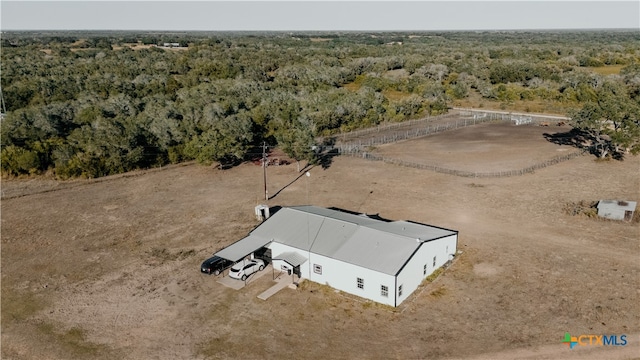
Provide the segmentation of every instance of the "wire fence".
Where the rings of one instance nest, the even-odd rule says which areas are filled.
[[[385,130],[381,135],[362,139],[353,140],[352,142],[336,144],[333,148],[337,148],[340,153],[358,152],[368,147],[377,146],[390,143],[394,143],[400,141],[417,138],[469,126],[490,122],[505,121],[504,116],[499,114],[489,114],[488,116],[480,117],[460,118],[446,123],[430,124],[406,130],[398,131],[391,131]]]
[[[368,152],[356,152],[344,153],[344,155],[361,158],[372,161],[381,161],[387,163],[413,168],[429,170],[440,173],[462,177],[483,178],[494,178],[518,176],[533,173],[537,170],[584,155],[586,151],[575,152],[555,157],[547,160],[522,169],[492,172],[477,172],[445,168],[440,166],[420,163],[386,157]]]
[[[446,114],[418,119],[397,123],[393,123],[355,131],[343,133],[336,136],[338,143],[347,147],[355,145],[362,146],[375,146],[428,135],[440,132],[488,122],[502,122],[520,125],[533,124],[547,126],[567,124],[571,118],[560,116],[541,114],[531,114],[484,110],[460,108],[454,108],[452,112]],[[451,118],[456,119],[448,122],[442,121]]]
[[[449,113],[435,116],[428,116],[423,118],[410,120],[402,122],[395,123],[381,124],[374,127],[341,133],[336,136],[336,140],[345,143],[361,137],[365,137],[372,134],[383,133],[395,130],[398,131],[404,128],[412,128],[423,124],[435,122],[442,119],[450,118],[460,116],[457,112],[453,113]]]
[[[549,127],[551,124],[562,125],[569,121],[569,118],[559,116],[538,114],[527,114],[457,108],[454,113],[414,120],[355,131],[341,135],[341,142],[330,147],[340,154],[355,157],[360,157],[367,160],[377,161],[409,167],[434,171],[440,173],[464,177],[491,178],[517,176],[532,173],[536,170],[578,157],[584,154],[583,150],[555,157],[522,169],[493,172],[477,172],[451,169],[438,166],[385,157],[370,152],[370,148],[377,146],[426,136],[442,132],[485,123],[509,123],[515,125],[535,124]],[[437,121],[454,117],[455,121],[443,122]]]
[[[505,121],[510,121],[515,125],[531,124],[532,123],[539,125],[547,124],[548,125],[556,124],[560,125],[569,123],[571,118],[563,116],[544,114],[529,114],[490,110],[484,110],[460,108],[454,108],[460,116],[478,118],[491,117]]]

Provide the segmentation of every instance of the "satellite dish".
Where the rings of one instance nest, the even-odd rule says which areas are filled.
[[[310,172],[307,171],[305,175],[308,177],[310,177]]]

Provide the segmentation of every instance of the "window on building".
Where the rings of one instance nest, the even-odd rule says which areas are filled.
[[[381,296],[386,297],[388,297],[388,287],[384,285],[381,285]]]
[[[423,267],[423,275],[426,276],[427,272],[427,265],[426,263]]]
[[[314,272],[318,274],[322,274],[322,266],[317,264],[314,264],[313,269],[314,267]]]
[[[402,291],[403,285],[399,285],[398,288],[398,296],[402,296]]]
[[[433,266],[435,269],[436,263],[436,256],[434,256],[433,259]]]
[[[361,278],[357,278],[357,287],[360,289],[364,289],[364,280]]]

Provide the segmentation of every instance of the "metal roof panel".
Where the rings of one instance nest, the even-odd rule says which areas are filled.
[[[215,253],[214,255],[231,261],[236,262],[271,242],[271,240],[251,235],[239,240],[223,249]]]

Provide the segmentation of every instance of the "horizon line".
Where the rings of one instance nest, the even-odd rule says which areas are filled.
[[[628,27],[620,28],[527,28],[495,29],[394,29],[381,30],[371,29],[346,29],[324,30],[300,29],[287,29],[269,30],[263,29],[259,30],[255,29],[247,30],[220,30],[184,29],[89,29],[0,29],[0,32],[72,32],[76,31],[81,32],[88,32],[92,31],[101,32],[192,32],[290,32],[322,32],[326,33],[337,32],[375,32],[379,33],[392,32],[489,32],[493,32],[508,31],[512,32],[523,31],[601,31],[636,31],[640,33],[640,28]]]

